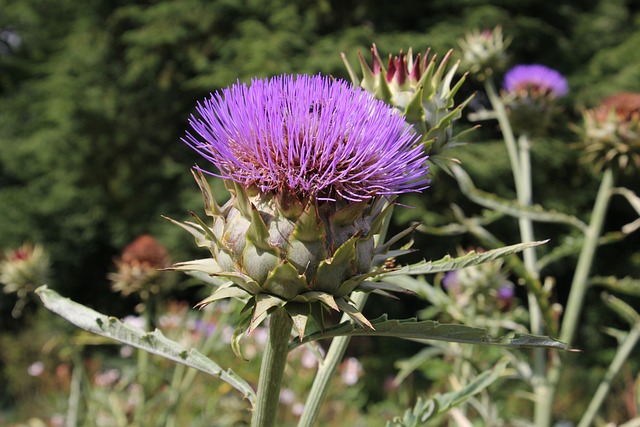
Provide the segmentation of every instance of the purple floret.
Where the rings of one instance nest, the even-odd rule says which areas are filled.
[[[246,188],[255,186],[262,192],[290,193],[300,197],[311,197],[320,200],[332,200],[363,201],[379,195],[383,196],[423,190],[428,186],[426,156],[421,144],[417,144],[419,137],[393,109],[361,89],[355,89],[346,82],[326,77],[299,75],[252,80],[251,85],[237,83],[212,95],[197,106],[199,117],[191,116],[190,123],[196,134],[187,133],[184,141],[218,168],[220,177],[236,181]]]
[[[562,97],[568,93],[568,84],[566,79],[557,71],[542,65],[535,64],[531,65],[518,65],[509,70],[506,74],[504,80],[504,87],[507,92],[515,92],[526,91],[534,95],[549,95],[555,97]]]

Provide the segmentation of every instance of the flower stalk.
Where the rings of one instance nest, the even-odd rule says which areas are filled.
[[[269,333],[262,360],[258,385],[256,406],[251,425],[253,427],[270,427],[274,425],[278,407],[281,386],[287,359],[289,341],[293,324],[291,318],[284,309],[280,308],[273,312],[270,316]]]
[[[524,208],[532,205],[532,189],[530,147],[529,138],[524,134],[516,141],[504,104],[499,97],[491,79],[485,79],[485,89],[495,113],[504,139],[514,178],[518,202]],[[544,349],[535,349],[533,368],[534,375],[533,384],[535,395],[544,396],[548,394],[548,385],[546,379],[546,369],[547,359]],[[527,292],[530,318],[530,329],[533,334],[543,334],[542,313],[535,292],[528,288]],[[523,252],[525,270],[535,280],[539,280],[539,272],[536,265],[537,259],[534,247]],[[534,241],[533,225],[531,219],[521,216],[518,220],[522,242],[529,242]],[[536,401],[534,410],[535,424],[540,427],[548,425],[543,420],[546,416],[543,402]]]
[[[572,282],[560,333],[560,340],[570,345],[574,338],[586,292],[588,288],[588,278],[607,210],[614,183],[613,172],[610,168],[605,171],[597,194],[588,229],[585,234],[585,240],[582,247]],[[552,408],[557,387],[562,371],[562,361],[560,357],[556,357],[548,374],[548,384],[546,397],[541,404],[542,415],[546,423],[537,425],[549,425],[552,417]]]
[[[588,427],[592,424],[597,413],[610,389],[611,382],[620,370],[622,366],[629,356],[637,343],[640,339],[640,322],[636,322],[626,337],[619,346],[618,350],[607,371],[604,378],[598,387],[579,423],[577,427]]]
[[[348,336],[341,336],[333,339],[325,357],[319,368],[306,401],[303,411],[298,423],[298,427],[311,427],[316,423],[320,410],[320,408],[326,396],[332,378],[344,355],[351,338]],[[355,292],[351,298],[357,310],[361,312],[368,298],[368,294],[360,292]],[[349,315],[342,315],[341,323],[349,320]]]

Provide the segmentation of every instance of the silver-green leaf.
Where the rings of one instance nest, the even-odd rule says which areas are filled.
[[[122,322],[116,318],[107,316],[62,296],[43,285],[35,291],[43,302],[46,308],[59,315],[80,328],[85,330],[132,346],[163,357],[221,379],[240,391],[243,395],[253,406],[256,398],[254,390],[248,383],[232,371],[223,369],[210,359],[195,349],[186,350],[178,343],[167,338],[158,330],[148,333],[132,325]]]

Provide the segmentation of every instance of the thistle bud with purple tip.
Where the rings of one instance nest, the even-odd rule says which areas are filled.
[[[507,71],[504,78],[503,89],[503,98],[508,111],[511,123],[515,131],[519,133],[526,133],[530,135],[542,134],[550,125],[554,116],[557,112],[557,99],[565,96],[569,90],[567,81],[558,71],[539,64],[532,65],[518,65]]]

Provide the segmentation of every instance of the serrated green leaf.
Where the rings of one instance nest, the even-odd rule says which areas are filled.
[[[601,297],[606,306],[615,312],[623,319],[633,326],[637,323],[640,323],[640,314],[635,310],[628,304],[622,300],[614,296],[607,293],[602,293]]]
[[[451,271],[477,265],[520,252],[528,248],[537,246],[546,243],[548,240],[516,244],[479,253],[473,251],[459,257],[453,258],[448,255],[437,261],[425,261],[403,267],[393,271],[380,273],[380,278],[403,275],[411,275],[430,274]]]
[[[165,337],[159,330],[149,333],[115,318],[107,316],[61,296],[54,291],[42,286],[36,290],[36,294],[40,297],[46,308],[64,318],[81,329],[121,342],[193,368],[221,379],[240,391],[253,405],[256,398],[255,393],[249,384],[230,370],[224,370],[214,362],[195,349],[186,350],[180,344]]]
[[[508,365],[508,361],[500,361],[497,365],[479,375],[459,390],[443,394],[437,394],[432,398],[428,400],[418,399],[414,407],[406,411],[402,418],[397,417],[387,423],[386,427],[416,427],[424,425],[427,421],[437,415],[442,414],[454,407],[457,406],[485,389],[492,384],[502,376]]]
[[[541,205],[534,205],[526,207],[521,206],[516,202],[507,200],[486,192],[480,190],[475,187],[470,177],[462,167],[454,164],[450,168],[458,182],[461,191],[472,201],[486,208],[491,209],[516,218],[527,218],[539,222],[562,223],[574,226],[583,232],[587,230],[587,225],[576,217],[552,210],[545,210]]]
[[[518,333],[513,333],[503,337],[492,338],[485,329],[456,324],[441,324],[435,321],[418,321],[414,318],[399,320],[390,320],[384,315],[370,322],[374,329],[369,330],[350,322],[345,322],[330,328],[305,336],[300,343],[291,343],[293,347],[310,341],[331,338],[338,336],[381,336],[415,340],[432,340],[473,344],[479,344],[526,348],[551,348],[572,351],[568,345],[549,337]]]
[[[629,276],[622,278],[618,278],[614,276],[596,276],[591,278],[589,282],[591,286],[602,286],[611,291],[633,296],[640,296],[640,279],[635,279]]]
[[[403,287],[397,284],[381,281],[363,281],[358,288],[359,291],[364,292],[371,292],[376,290],[380,290],[398,293],[415,295],[415,292],[409,289]]]

